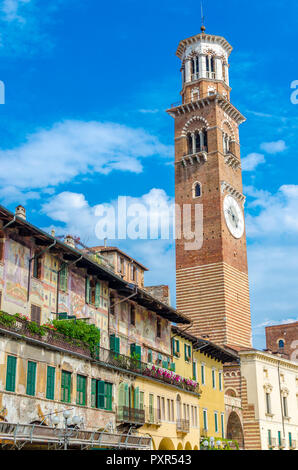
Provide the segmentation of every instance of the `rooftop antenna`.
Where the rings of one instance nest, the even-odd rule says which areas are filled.
[[[201,0],[201,21],[202,23],[201,30],[204,35],[206,29],[204,25],[204,19],[203,4],[203,0]]]

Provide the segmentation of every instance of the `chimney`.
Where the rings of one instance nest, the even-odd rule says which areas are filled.
[[[26,220],[26,210],[22,205],[18,205],[20,206],[17,206],[15,210],[15,214],[16,216],[25,220]]]
[[[64,243],[73,248],[76,248],[74,238],[73,239],[72,235],[67,235],[64,240]]]

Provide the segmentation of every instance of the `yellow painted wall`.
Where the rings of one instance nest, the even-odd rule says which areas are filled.
[[[144,406],[145,410],[146,424],[138,430],[141,435],[148,434],[153,438],[153,449],[158,450],[161,445],[161,450],[194,450],[196,446],[199,448],[200,441],[199,424],[199,400],[197,396],[182,390],[181,391],[173,387],[144,379],[140,378],[136,380],[136,386],[138,386],[140,391],[144,393]],[[165,399],[165,415],[161,420],[160,425],[148,424],[149,393],[154,396],[154,410],[157,410],[157,396]],[[177,431],[177,399],[180,395],[181,403],[181,419],[184,420],[184,405],[189,405],[190,420],[190,426],[188,434]],[[174,416],[169,419],[167,405],[167,400],[173,400],[174,406]],[[195,419],[192,419],[192,406],[196,407],[197,417],[197,425],[195,425]]]
[[[176,371],[179,375],[193,379],[193,361],[196,362],[196,379],[199,383],[202,394],[199,400],[200,433],[203,437],[205,435],[209,437],[219,438],[223,437],[222,435],[221,414],[225,414],[223,377],[223,364],[199,351],[193,351],[192,342],[179,336],[172,335],[175,340],[179,340],[179,344],[180,356],[174,355],[173,361],[174,361]],[[185,361],[185,344],[191,347],[191,361]],[[203,410],[207,410],[207,418],[208,428],[206,432],[204,429],[204,425]],[[201,366],[204,365],[205,384],[202,383],[202,379]],[[215,412],[217,412],[218,432],[215,432]],[[215,388],[213,388],[212,375],[213,368],[215,372]],[[219,378],[219,374],[221,372],[221,389],[220,391]]]

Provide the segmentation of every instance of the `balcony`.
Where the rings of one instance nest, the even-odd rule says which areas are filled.
[[[206,73],[206,77],[210,79],[215,79],[216,77],[216,73],[214,72],[207,71]]]
[[[160,410],[155,409],[150,407],[145,407],[145,423],[148,425],[160,426],[161,425]]]
[[[281,439],[281,441],[279,443],[279,447],[280,449],[284,449],[286,446],[286,440],[285,439]]]
[[[295,450],[296,448],[296,440],[292,440],[292,441],[289,446],[291,450]]]
[[[277,445],[277,440],[276,438],[272,438],[270,439],[269,439],[268,443],[268,447],[271,448],[275,448]]]
[[[176,425],[176,431],[180,433],[186,434],[189,433],[190,429],[190,424],[189,420],[183,420],[179,419],[181,420],[177,420]]]
[[[145,424],[145,411],[144,409],[140,409],[123,406],[117,408],[117,416],[116,418],[118,422],[124,424],[128,424],[136,426],[141,426]]]

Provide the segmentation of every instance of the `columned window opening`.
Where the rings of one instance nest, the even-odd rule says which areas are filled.
[[[199,56],[197,56],[191,59],[191,67],[192,81],[197,80],[200,78],[200,71]]]
[[[206,129],[198,131],[198,130],[187,134],[187,147],[188,155],[192,155],[201,152],[208,152],[207,137],[207,133]]]
[[[197,182],[195,182],[193,186],[193,198],[197,198],[201,197],[202,193],[201,183]]]
[[[206,57],[206,66],[207,78],[215,79],[215,60],[214,56],[209,55],[207,56]]]

